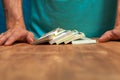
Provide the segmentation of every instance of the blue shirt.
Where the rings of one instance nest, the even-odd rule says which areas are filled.
[[[58,27],[60,27],[66,29],[76,29],[81,32],[84,32],[87,36],[88,37],[97,37],[101,36],[104,32],[113,28],[115,20],[116,8],[116,6],[117,0],[31,0],[31,25],[29,28],[29,30],[33,32],[36,38],[40,37],[40,36],[49,31]]]

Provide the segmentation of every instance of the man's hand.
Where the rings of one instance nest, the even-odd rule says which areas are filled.
[[[112,40],[120,40],[120,28],[118,27],[117,27],[114,29],[106,32],[99,38],[99,42],[104,42]]]
[[[24,41],[29,43],[33,42],[34,39],[34,35],[30,32],[25,29],[26,28],[18,27],[22,25],[15,25],[14,27],[9,29],[4,33],[3,32],[0,36],[0,45],[10,45],[14,43],[16,41]]]
[[[106,33],[103,34],[99,40],[100,42],[104,42],[112,40],[120,40],[120,0],[118,0],[117,12],[115,25],[114,29],[106,32]]]
[[[7,31],[1,34],[0,35],[0,45],[10,45],[14,43],[16,41],[25,41],[29,43],[31,43],[33,41],[34,37],[32,33],[26,30],[24,22],[23,14],[22,9],[22,0],[2,0],[5,13],[6,19],[6,23]]]

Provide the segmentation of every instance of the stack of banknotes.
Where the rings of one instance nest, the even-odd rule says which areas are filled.
[[[33,42],[32,44],[40,44],[48,42],[50,44],[58,44],[56,45],[62,44],[66,44],[70,43],[75,44],[85,44],[92,43],[96,43],[96,40],[90,39],[91,38],[86,38],[85,34],[82,32],[80,32],[76,30],[66,30],[61,28],[57,28],[57,29],[51,31],[47,33],[38,39]]]

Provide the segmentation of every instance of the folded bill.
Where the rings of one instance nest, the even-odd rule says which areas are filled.
[[[97,41],[89,38],[83,38],[85,39],[76,40],[72,41],[72,44],[93,44],[97,43]]]
[[[96,43],[96,41],[88,38],[86,38],[85,34],[82,32],[80,32],[76,30],[66,30],[61,28],[57,28],[57,29],[51,31],[47,33],[38,39],[33,42],[32,44],[39,44],[48,42],[50,44],[59,44],[63,43],[66,44],[70,43],[75,44],[83,44],[81,43],[85,44],[92,43]]]
[[[47,33],[38,39],[33,42],[32,44],[39,44],[48,42],[52,40],[56,37],[64,32],[65,32],[65,30],[61,28],[57,28],[57,29],[51,31]]]

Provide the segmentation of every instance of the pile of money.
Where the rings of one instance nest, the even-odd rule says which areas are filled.
[[[56,45],[62,44],[66,44],[70,43],[74,44],[89,43],[96,43],[96,40],[91,40],[93,39],[86,38],[85,34],[82,32],[80,32],[76,30],[66,30],[61,28],[57,28],[57,29],[51,31],[47,33],[38,39],[33,42],[32,44],[39,44],[48,42],[50,44],[58,44]]]

